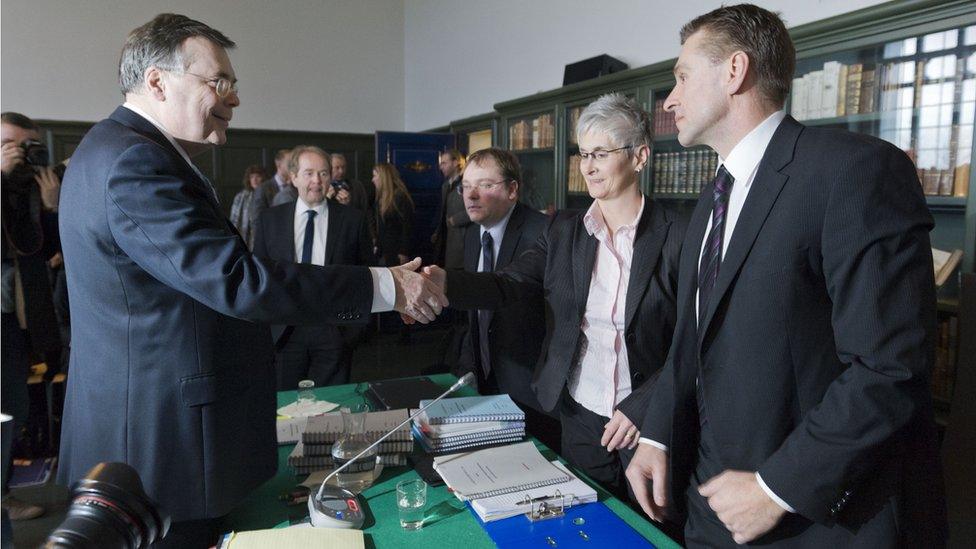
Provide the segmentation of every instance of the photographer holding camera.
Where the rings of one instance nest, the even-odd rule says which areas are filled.
[[[4,112],[2,118],[2,233],[2,333],[0,339],[2,350],[2,411],[15,417],[15,434],[27,419],[28,409],[27,379],[32,361],[44,361],[53,368],[60,363],[61,345],[46,262],[59,251],[57,212],[60,189],[60,178],[49,166],[48,150],[41,142],[38,127],[30,118],[18,113]],[[9,495],[8,485],[4,484],[2,506],[12,521],[31,519],[43,514],[43,508],[19,500]],[[9,451],[2,466],[8,468],[12,465]]]

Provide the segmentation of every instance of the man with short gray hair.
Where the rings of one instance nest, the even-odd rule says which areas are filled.
[[[171,515],[174,527],[158,547],[207,547],[215,544],[220,519],[277,470],[273,352],[268,323],[363,325],[371,313],[396,309],[426,323],[447,304],[443,293],[414,271],[420,260],[388,269],[338,265],[322,266],[277,262],[253,256],[222,213],[212,184],[189,158],[224,142],[233,111],[239,104],[235,74],[227,52],[235,44],[217,30],[181,15],[162,14],[130,33],[121,57],[120,80],[126,103],[88,132],[71,158],[61,199],[61,235],[71,301],[73,351],[63,420],[59,481],[66,484],[79,480],[98,462],[124,462],[136,468],[149,496]]]

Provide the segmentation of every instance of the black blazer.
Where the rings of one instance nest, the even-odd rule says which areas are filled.
[[[501,273],[468,273],[461,271],[447,271],[447,294],[452,306],[461,309],[497,309],[525,298],[527,292],[543,290],[551,318],[548,322],[544,358],[534,375],[533,386],[541,406],[547,411],[555,410],[579,350],[580,328],[585,309],[598,243],[586,230],[583,223],[584,211],[561,211],[556,214],[535,246],[520,256]],[[686,222],[684,217],[645,196],[646,205],[636,231],[634,252],[626,302],[626,322],[625,333],[633,393],[617,407],[635,423],[642,418],[650,392],[648,383],[664,364],[670,344],[676,315],[677,268]]]
[[[209,184],[201,179],[152,123],[122,106],[90,129],[79,145],[64,178],[59,215],[72,321],[72,349],[63,418],[58,483],[72,484],[100,461],[122,461],[136,468],[149,496],[179,521],[224,516],[276,471],[275,411],[276,405],[272,342],[267,323],[366,323],[373,299],[369,269],[356,266],[317,266],[271,261],[253,255],[222,212]]]
[[[880,139],[841,131],[804,127],[788,116],[776,131],[764,155],[730,241],[701,329],[696,329],[695,299],[699,251],[712,205],[712,188],[706,188],[693,213],[681,259],[678,322],[669,361],[655,388],[641,429],[642,435],[670,446],[672,494],[683,494],[695,464],[698,427],[695,380],[699,374],[718,459],[725,469],[758,471],[770,489],[800,513],[789,516],[763,540],[801,535],[811,521],[852,530],[874,520],[857,546],[895,546],[901,541],[909,546],[938,546],[946,523],[940,467],[935,445],[929,379],[934,357],[935,299],[929,232],[933,225],[912,161],[901,151]]]
[[[365,265],[369,263],[371,251],[364,215],[356,209],[327,201],[328,215],[325,257],[325,265]],[[297,201],[268,208],[256,221],[253,254],[275,261],[298,263],[298,259],[295,255],[295,240],[294,219]],[[284,347],[287,338],[283,336],[289,326],[282,324],[272,324],[271,329],[276,348]]]
[[[543,411],[531,387],[533,372],[540,357],[546,332],[545,315],[545,303],[540,292],[536,291],[530,299],[520,300],[493,312],[488,332],[492,363],[491,367],[501,392],[509,394],[518,403]],[[503,270],[517,257],[534,246],[548,224],[548,217],[522,204],[516,203],[506,227],[495,263],[495,270]],[[458,363],[459,373],[481,369],[479,321],[477,311],[473,310],[469,312],[469,328],[463,341]],[[477,272],[481,253],[481,226],[472,222],[465,231],[464,267],[467,272]]]
[[[376,207],[377,228],[376,243],[379,258],[384,266],[395,266],[401,264],[397,254],[410,255],[410,248],[414,211],[413,204],[406,195],[399,194],[394,198],[398,208],[385,216],[381,215],[378,203]]]

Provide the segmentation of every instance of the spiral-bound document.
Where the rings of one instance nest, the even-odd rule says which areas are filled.
[[[431,425],[474,422],[524,421],[524,413],[507,394],[451,398],[446,398],[436,403],[425,411],[426,423]],[[431,401],[425,400],[420,402],[421,408]]]
[[[476,451],[435,457],[433,466],[456,496],[463,501],[472,500],[528,490],[539,487],[555,485],[568,482],[572,477],[545,459],[532,442],[523,442],[515,444],[484,449]]]

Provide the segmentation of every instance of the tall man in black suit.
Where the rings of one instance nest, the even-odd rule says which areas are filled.
[[[641,430],[643,439],[626,475],[648,515],[660,520],[669,501],[687,508],[686,541],[689,546],[719,547],[750,542],[779,547],[934,547],[945,543],[945,513],[942,483],[935,442],[929,380],[934,355],[935,299],[929,232],[933,224],[911,161],[901,150],[873,137],[800,125],[782,111],[794,70],[794,48],[782,21],[774,14],[750,4],[719,8],[688,23],[681,31],[683,47],[674,70],[676,84],[664,107],[674,113],[682,145],[710,145],[722,159],[715,181],[705,189],[692,216],[679,267],[677,326],[667,365],[652,393]]]
[[[100,461],[126,462],[137,470],[148,493],[175,521],[161,547],[207,547],[214,544],[218,521],[254,488],[273,475],[277,464],[273,351],[268,323],[353,324],[366,322],[371,311],[402,310],[426,323],[446,302],[434,286],[409,269],[419,267],[419,260],[389,270],[337,265],[323,267],[255,258],[221,211],[212,185],[189,158],[224,142],[233,110],[239,103],[234,72],[226,50],[235,44],[212,27],[179,15],[163,14],[131,32],[121,55],[120,84],[126,103],[88,132],[76,150],[66,174],[60,202],[60,228],[71,302],[73,348],[62,430],[59,482],[70,485]]]
[[[289,160],[290,178],[298,193],[297,201],[269,208],[257,221],[253,254],[276,261],[321,265],[367,265],[371,242],[366,230],[365,218],[360,211],[326,200],[326,192],[331,180],[330,154],[315,146],[300,146],[293,149]],[[300,380],[309,379],[319,386],[349,383],[352,350],[346,350],[346,340],[350,345],[358,338],[359,328],[332,325],[294,326],[276,324],[271,327],[275,343],[278,390],[294,390]]]
[[[508,393],[525,412],[528,431],[553,448],[559,450],[559,420],[545,413],[531,387],[532,376],[541,353],[546,331],[545,306],[541,293],[536,292],[527,298],[496,311],[474,310],[468,312],[468,329],[462,345],[457,371],[458,376],[470,371],[476,374],[478,392],[482,394]],[[520,169],[517,157],[508,151],[496,148],[488,148],[471,154],[467,160],[460,187],[466,211],[472,222],[465,232],[464,269],[469,272],[488,272],[504,269],[517,257],[533,246],[546,227],[548,220],[546,216],[520,203]]]

